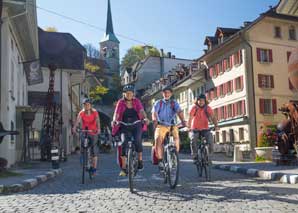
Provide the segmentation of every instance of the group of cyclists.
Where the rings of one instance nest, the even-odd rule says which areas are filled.
[[[163,170],[163,142],[170,129],[177,121],[176,117],[179,117],[182,126],[186,126],[189,131],[189,135],[191,144],[191,153],[194,163],[197,159],[197,139],[201,133],[204,138],[206,138],[211,154],[213,149],[213,138],[208,126],[209,121],[213,122],[215,130],[218,130],[218,123],[213,111],[206,100],[206,96],[202,94],[195,98],[194,103],[189,112],[189,117],[188,122],[185,121],[183,112],[178,102],[172,98],[173,92],[172,88],[168,86],[162,89],[162,94],[163,98],[155,102],[151,111],[152,113],[152,120],[155,131],[154,132],[155,147],[159,170]],[[135,90],[133,85],[126,85],[123,89],[123,97],[117,102],[112,123],[112,135],[115,136],[115,135],[129,131],[133,136],[138,159],[138,170],[143,170],[144,166],[143,161],[143,155],[142,134],[147,128],[149,124],[149,120],[141,102],[135,95]],[[100,134],[100,125],[98,112],[92,108],[92,104],[90,99],[86,98],[83,102],[84,107],[79,113],[76,121],[73,127],[73,132],[76,132],[77,127],[81,122],[83,130],[86,126],[89,130],[94,130],[88,136],[90,141],[92,161],[92,175],[96,175],[97,161],[97,157],[94,151],[94,147],[95,135]],[[126,148],[127,144],[122,142],[121,167],[120,176],[127,176],[126,161]],[[172,132],[176,148],[178,152],[180,144],[178,127],[174,126]],[[133,129],[119,124],[119,120],[126,123],[132,123],[138,120],[142,120],[144,122],[136,124]],[[83,142],[83,137],[81,139]]]

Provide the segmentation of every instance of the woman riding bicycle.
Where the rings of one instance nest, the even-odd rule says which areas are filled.
[[[83,101],[84,108],[80,111],[77,117],[77,119],[73,127],[72,131],[76,133],[76,129],[80,122],[82,125],[82,129],[85,130],[87,126],[87,129],[93,131],[88,133],[88,135],[90,147],[92,159],[92,163],[91,172],[93,176],[96,174],[97,162],[97,157],[94,151],[95,136],[100,133],[100,122],[98,112],[94,109],[93,109],[91,104],[91,100],[87,98],[86,97]],[[81,145],[84,141],[84,134],[82,134],[81,137]]]
[[[215,116],[213,111],[207,102],[206,97],[203,93],[196,98],[196,99],[194,104],[191,109],[189,113],[188,127],[190,130],[189,136],[191,143],[191,154],[193,158],[194,161],[196,161],[198,157],[197,154],[197,143],[199,135],[199,134],[203,134],[201,135],[206,138],[207,142],[210,146],[210,154],[213,150],[213,138],[211,133],[209,129],[209,119],[211,119],[215,127],[215,130],[219,130],[218,126],[218,122]],[[196,132],[193,131],[196,130]]]
[[[113,118],[112,127],[112,135],[114,136],[120,132],[118,131],[125,133],[129,131],[132,135],[134,139],[136,151],[138,154],[138,169],[141,170],[143,169],[142,151],[143,151],[142,140],[142,123],[138,123],[132,127],[128,127],[122,126],[117,125],[117,121],[121,121],[127,123],[132,123],[138,120],[144,119],[148,124],[147,116],[144,110],[143,106],[138,98],[134,97],[134,85],[126,85],[123,89],[123,97],[117,103],[114,114]],[[126,169],[126,152],[127,140],[122,144],[121,162],[120,164],[122,168],[119,175],[122,176],[127,176]]]

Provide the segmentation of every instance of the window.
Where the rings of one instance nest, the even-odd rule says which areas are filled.
[[[260,113],[263,114],[276,114],[277,112],[277,106],[276,99],[260,99],[259,104],[260,102]]]
[[[217,89],[219,88],[215,87],[213,89],[213,98],[216,99],[217,97]]]
[[[226,130],[222,131],[222,142],[225,143],[226,143],[226,131],[224,131]]]
[[[15,130],[14,129],[14,123],[15,122],[11,121],[11,131]],[[11,135],[11,139],[13,142],[14,139],[14,135]]]
[[[232,144],[234,141],[234,130],[233,129],[229,129],[230,141]]]
[[[11,75],[10,90],[11,94],[10,94],[13,99],[14,99],[14,64],[12,60],[11,63]]]
[[[239,51],[233,54],[233,60],[235,65],[240,65],[242,62],[242,52],[240,49]]]
[[[239,141],[243,141],[244,139],[244,128],[239,128]]]
[[[233,116],[232,113],[232,106],[230,103],[227,107],[227,118],[231,118]]]
[[[241,116],[246,114],[246,111],[245,100],[241,100],[243,101],[239,101],[233,104],[233,117],[237,116]]]
[[[224,96],[224,84],[223,84],[219,86],[220,94],[220,96]]]
[[[291,26],[289,29],[289,40],[296,40],[296,31],[294,26]]]
[[[243,89],[243,76],[241,76],[237,78],[234,80],[234,88],[237,92],[238,91]]]
[[[225,70],[227,70],[231,69],[231,64],[229,60],[229,58],[223,60],[225,60]]]
[[[220,142],[220,138],[219,137],[220,135],[218,131],[216,133],[215,140],[216,138],[216,142]]]
[[[230,81],[226,83],[226,90],[227,94],[231,94],[233,90],[233,81]]]
[[[274,37],[277,38],[281,38],[281,28],[279,26],[275,26],[274,29]]]
[[[262,63],[273,62],[272,54],[272,50],[270,49],[265,49],[257,48],[257,61],[261,62]]]
[[[225,107],[223,106],[221,107],[220,108],[220,119],[225,119]]]
[[[258,83],[260,88],[274,88],[274,83],[273,76],[271,75],[265,75],[259,74],[258,77]]]

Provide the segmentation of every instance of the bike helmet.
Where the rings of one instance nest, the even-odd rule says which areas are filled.
[[[134,86],[132,85],[125,85],[123,88],[123,92],[125,92],[129,91],[134,92]]]
[[[170,86],[167,86],[163,87],[162,91],[164,92],[167,91],[173,92],[172,87]]]
[[[206,100],[206,95],[204,94],[200,94],[197,98],[197,100],[202,99]]]
[[[91,99],[87,98],[84,98],[83,100],[83,104],[90,103],[91,104],[92,103]]]

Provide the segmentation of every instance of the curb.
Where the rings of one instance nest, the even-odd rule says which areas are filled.
[[[48,172],[44,175],[38,175],[31,179],[27,179],[18,184],[6,185],[0,185],[0,195],[3,194],[8,194],[20,192],[29,190],[37,186],[42,183],[54,178],[59,175],[62,174],[62,169],[55,169],[57,170],[52,170]]]
[[[213,168],[221,170],[233,172],[242,174],[254,177],[259,177],[266,180],[276,181],[280,181],[281,183],[292,184],[298,184],[298,175],[296,174],[288,174],[280,172],[272,171],[268,171],[249,168],[245,168],[237,166],[225,165],[221,165],[217,164],[219,165],[214,165]]]

